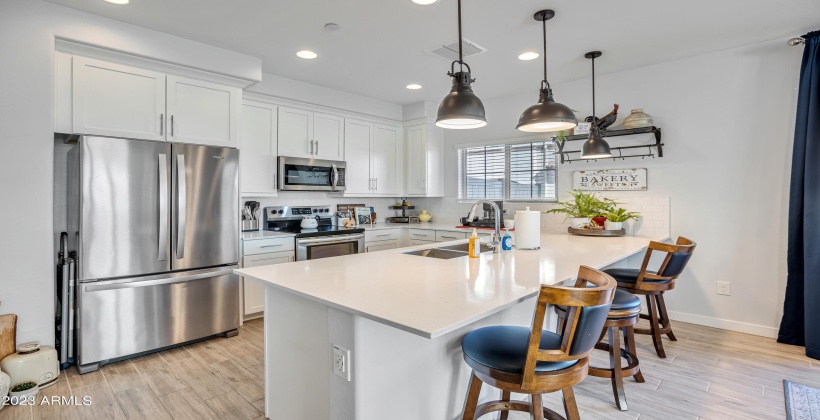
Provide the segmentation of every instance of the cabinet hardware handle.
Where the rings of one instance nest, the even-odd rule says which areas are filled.
[[[319,153],[319,142],[317,139],[315,142],[315,147],[316,151],[315,154],[318,155]]]
[[[262,246],[259,248],[266,248],[279,247],[283,245],[284,244],[276,244],[274,245],[270,245]]]
[[[374,178],[375,182],[375,186],[374,190],[378,190],[378,178]]]
[[[164,135],[164,114],[161,114],[160,117],[160,134],[161,136]]]
[[[377,237],[388,237],[392,235],[389,234],[385,234],[381,235],[377,235]]]
[[[459,238],[447,236],[442,235],[441,237],[445,239],[457,239]]]
[[[313,140],[310,140],[309,143],[309,154],[314,154]]]
[[[171,137],[174,137],[174,115],[171,116],[170,133]]]
[[[415,234],[414,232],[413,236],[426,237],[429,235],[423,234]]]

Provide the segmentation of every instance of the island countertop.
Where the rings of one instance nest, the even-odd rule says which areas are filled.
[[[465,257],[446,260],[403,254],[411,250],[452,245],[466,240],[392,250],[283,264],[239,269],[237,273],[299,296],[427,338],[435,338],[505,309],[537,294],[541,284],[554,284],[575,278],[580,265],[602,268],[644,250],[651,239],[661,241],[669,238],[622,237],[602,238],[543,233],[541,237],[541,249],[505,251],[499,254],[484,253],[477,259]]]

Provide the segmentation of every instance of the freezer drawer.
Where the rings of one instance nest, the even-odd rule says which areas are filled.
[[[79,288],[79,365],[87,365],[157,349],[237,329],[239,325],[239,277],[232,272],[238,266],[228,266],[219,268],[100,282],[82,283]]]

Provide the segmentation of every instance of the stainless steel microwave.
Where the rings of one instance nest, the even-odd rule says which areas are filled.
[[[278,189],[285,191],[345,191],[345,179],[346,163],[342,161],[336,161],[279,156],[278,161]]]

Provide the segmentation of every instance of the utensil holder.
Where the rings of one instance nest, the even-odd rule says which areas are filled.
[[[259,220],[242,220],[242,231],[255,231],[259,230]]]

